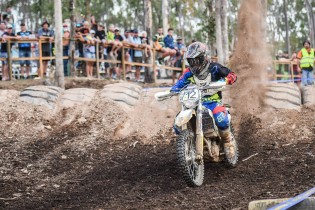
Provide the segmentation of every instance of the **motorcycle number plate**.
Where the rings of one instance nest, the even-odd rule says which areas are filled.
[[[198,97],[198,93],[197,89],[193,89],[191,90],[187,90],[181,94],[181,101],[183,101],[196,100]]]

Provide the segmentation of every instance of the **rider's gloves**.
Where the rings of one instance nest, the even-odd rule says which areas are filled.
[[[237,81],[237,77],[235,73],[234,72],[230,72],[225,79],[226,79],[226,84],[229,84],[230,85],[236,82]]]

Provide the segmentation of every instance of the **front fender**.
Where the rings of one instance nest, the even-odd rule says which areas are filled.
[[[191,118],[192,118],[193,114],[196,114],[195,111],[196,110],[190,109],[182,111],[177,115],[177,117],[175,119],[175,125],[179,127],[183,126],[183,125],[188,123]]]

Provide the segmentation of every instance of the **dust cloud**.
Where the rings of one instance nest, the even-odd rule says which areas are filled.
[[[240,113],[255,114],[253,113],[261,112],[264,107],[265,87],[263,82],[267,80],[267,66],[271,64],[271,58],[266,46],[265,31],[265,27],[266,21],[265,16],[267,8],[267,4],[265,0],[261,1],[253,0],[242,0],[238,15],[238,23],[236,47],[231,60],[230,65],[231,69],[236,72],[238,76],[238,80],[235,85],[231,90],[230,95],[232,99],[232,106]]]

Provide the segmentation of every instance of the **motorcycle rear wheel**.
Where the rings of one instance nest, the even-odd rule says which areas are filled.
[[[196,152],[196,148],[195,143],[196,145],[195,137],[194,133],[190,127],[188,127],[188,129],[181,131],[177,138],[177,156],[179,167],[180,170],[185,182],[186,182],[188,186],[193,187],[197,187],[202,185],[203,184],[204,176],[204,164],[203,160],[198,164],[195,158]]]

